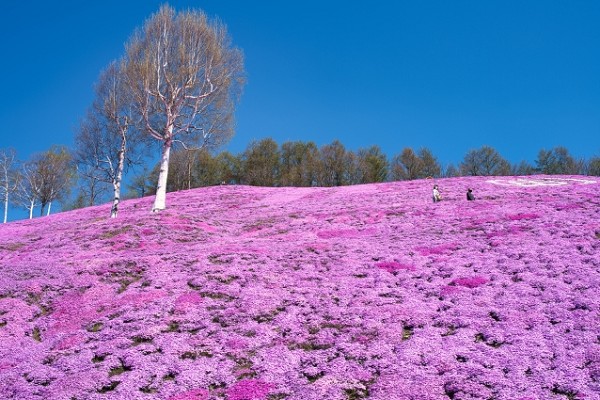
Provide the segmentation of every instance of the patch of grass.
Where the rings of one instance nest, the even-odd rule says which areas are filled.
[[[414,331],[414,327],[409,325],[410,326],[403,326],[402,333],[402,340],[409,340],[413,335]]]
[[[94,363],[99,363],[104,361],[107,355],[105,354],[101,354],[103,355],[94,355],[94,356],[91,361]]]
[[[560,388],[558,385],[555,385],[552,390],[552,393],[556,395],[561,395],[565,396],[569,400],[576,400],[578,396],[577,397],[577,392],[572,390]]]
[[[332,345],[330,344],[320,344],[307,341],[308,342],[296,343],[292,343],[287,346],[291,350],[300,349],[305,351],[309,351],[326,350],[332,347]]]
[[[125,364],[122,359],[121,361],[120,359],[120,365],[112,368],[109,371],[109,372],[108,376],[111,377],[123,374],[123,373],[131,371],[133,369],[129,366],[125,365]]]
[[[151,343],[153,342],[153,338],[152,337],[142,336],[135,336],[130,339],[133,341],[133,345],[136,346],[147,343]]]
[[[88,326],[86,329],[88,332],[92,332],[92,333],[101,331],[103,327],[103,323],[101,322],[97,322]]]
[[[231,301],[235,299],[236,298],[225,293],[220,292],[204,291],[199,294],[204,298],[210,298],[214,300],[220,300]]]
[[[458,329],[454,326],[452,325],[450,326],[449,326],[446,332],[440,335],[443,337],[448,336],[450,336],[456,334],[457,330]]]
[[[103,233],[100,237],[102,239],[109,239],[114,237],[120,234],[125,233],[131,230],[132,226],[130,225],[125,225],[121,227],[113,230],[109,230]]]
[[[34,327],[32,331],[31,336],[35,341],[40,342],[42,341],[40,329],[38,327]]]
[[[182,353],[179,358],[183,360],[188,359],[192,360],[196,360],[197,356],[197,355],[195,352],[191,351],[187,351],[183,353]]]
[[[210,263],[218,265],[229,264],[233,261],[233,257],[225,255],[219,254],[212,254],[214,255],[210,255],[207,257]]]
[[[18,250],[27,244],[20,242],[15,242],[13,243],[8,243],[0,244],[0,250],[3,250],[14,251]]]
[[[102,394],[107,393],[116,389],[116,388],[120,383],[120,381],[111,381],[111,383],[102,387],[103,388],[98,389],[97,392]]]
[[[171,321],[168,326],[167,328],[168,329],[161,331],[165,333],[172,332],[181,332],[179,322],[175,321]]]
[[[147,386],[139,388],[140,392],[147,394],[153,394],[158,392],[158,389],[151,387],[149,386],[151,385],[147,385]]]
[[[308,380],[309,383],[313,383],[317,381],[317,380],[321,378],[326,374],[322,371],[319,372],[311,375],[312,374],[303,373],[304,377]]]
[[[366,388],[357,388],[345,389],[345,393],[346,397],[347,400],[356,400],[365,399],[369,397],[369,392],[368,388],[364,387]]]
[[[164,381],[174,381],[176,378],[176,374],[173,372],[169,372],[169,373],[163,376],[162,379]]]

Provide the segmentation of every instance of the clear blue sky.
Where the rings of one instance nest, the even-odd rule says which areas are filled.
[[[459,1],[290,1],[206,0],[169,2],[175,9],[200,8],[212,16],[218,16],[228,27],[234,43],[245,52],[248,83],[236,113],[237,133],[226,149],[236,153],[242,151],[251,140],[272,137],[280,143],[287,140],[312,140],[320,145],[339,139],[352,150],[378,143],[390,157],[405,147],[429,147],[442,163],[459,162],[468,150],[490,144],[513,163],[523,159],[533,162],[539,149],[564,144],[576,157],[600,156],[600,0]],[[71,146],[75,129],[92,99],[94,82],[105,65],[123,54],[123,45],[135,28],[159,8],[161,1],[12,1],[3,5],[0,17],[0,148],[15,147],[21,160],[56,143]]]

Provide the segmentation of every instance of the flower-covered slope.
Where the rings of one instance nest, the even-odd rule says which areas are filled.
[[[118,219],[108,219],[109,206],[94,207],[0,226],[0,399],[117,399],[224,400],[411,399],[559,400],[600,398],[600,187],[595,179],[576,177],[537,177],[533,178],[457,178],[438,181],[444,200],[435,204],[431,201],[432,180],[332,188],[262,188],[223,186],[169,194],[169,209],[159,214],[150,214],[151,198],[124,202]],[[473,187],[477,201],[466,202],[466,187]]]

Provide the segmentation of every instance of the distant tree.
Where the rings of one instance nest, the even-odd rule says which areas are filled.
[[[112,185],[113,190],[113,203],[111,209],[111,218],[117,217],[121,194],[123,176],[128,167],[136,163],[142,138],[139,132],[135,127],[135,113],[131,96],[122,65],[114,62],[102,72],[96,85],[96,96],[76,135],[75,142],[76,146],[75,159],[81,175],[88,186],[88,191],[90,195],[90,204],[94,202],[103,183]]]
[[[16,192],[16,196],[17,204],[27,210],[29,214],[29,219],[33,219],[33,211],[39,204],[40,206],[39,200],[42,189],[43,183],[41,175],[37,171],[37,167],[35,163],[31,161],[24,163],[19,172],[18,186]]]
[[[330,144],[321,146],[319,150],[319,158],[317,172],[317,180],[319,186],[340,186],[344,184],[344,176],[346,169],[346,150],[343,144],[340,141],[336,140]]]
[[[41,207],[40,214],[42,216],[47,205],[47,215],[50,215],[52,202],[58,200],[67,198],[75,175],[75,170],[72,155],[66,147],[54,146],[49,150],[34,156],[32,164],[33,166],[33,173],[38,176],[36,178],[41,185],[38,191],[38,199]]]
[[[175,150],[171,154],[169,164],[169,174],[168,179],[167,192],[191,189],[191,188],[200,186],[196,170],[199,154],[201,150],[197,149],[183,148]]]
[[[343,161],[343,170],[342,174],[341,185],[352,185],[365,183],[368,166],[364,158],[360,156],[356,153],[350,150],[346,150]]]
[[[573,158],[565,147],[557,146],[550,150],[543,149],[539,151],[537,161],[536,159],[537,169],[540,173],[550,175],[575,175],[579,173],[581,165]]]
[[[2,197],[3,209],[3,223],[7,222],[8,215],[9,201],[10,196],[17,190],[19,183],[19,176],[17,172],[17,162],[16,153],[14,149],[0,149],[0,196]]]
[[[281,145],[281,184],[284,186],[291,186],[302,187],[311,186],[315,180],[317,167],[315,162],[318,158],[318,149],[314,142],[303,143],[305,142],[295,141],[297,142],[286,142]]]
[[[457,177],[461,176],[461,172],[460,171],[454,164],[450,163],[446,167],[443,173],[443,177],[451,178],[452,177]]]
[[[600,157],[596,156],[591,158],[588,161],[588,168],[587,174],[591,176],[600,176]]]
[[[150,171],[146,167],[139,174],[134,175],[130,182],[127,186],[129,192],[126,196],[130,198],[138,197],[140,198],[152,194],[155,187],[152,182],[153,182]]]
[[[174,142],[180,142],[186,147],[213,148],[225,143],[233,135],[233,110],[244,83],[243,59],[241,51],[232,46],[225,26],[217,21],[210,21],[203,12],[193,10],[176,13],[170,6],[162,6],[127,43],[125,62],[129,85],[132,91],[135,109],[142,119],[143,131],[163,145],[155,199],[152,211],[160,211],[166,207],[166,193],[170,153]]]
[[[255,186],[276,186],[279,184],[280,164],[280,157],[278,145],[273,139],[267,138],[259,141],[250,143],[243,155],[243,179],[245,183]]]
[[[468,176],[495,176],[510,175],[510,165],[494,148],[487,146],[482,146],[480,149],[470,150],[465,156],[460,166],[461,174]]]
[[[526,161],[522,160],[519,164],[512,165],[511,168],[511,175],[526,176],[535,174],[536,170],[535,167]]]
[[[424,147],[419,150],[418,156],[421,160],[423,165],[421,178],[434,177],[441,177],[441,166],[437,159],[429,149]]]
[[[242,182],[243,171],[242,170],[242,161],[241,156],[236,156],[226,151],[222,151],[215,158],[218,178],[216,182],[229,184],[231,183],[238,184]]]
[[[422,177],[423,173],[423,162],[411,148],[404,148],[401,153],[395,156],[392,161],[391,173],[393,180],[414,180]]]
[[[421,179],[429,177],[439,177],[441,174],[441,167],[436,158],[428,148],[421,148],[418,153],[415,153],[412,148],[404,148],[402,152],[394,157],[391,164],[390,171],[391,178],[394,180],[408,180]]]
[[[360,149],[357,154],[362,175],[361,183],[372,183],[383,182],[387,179],[388,171],[388,163],[386,155],[381,150],[379,146],[372,146],[365,149]]]

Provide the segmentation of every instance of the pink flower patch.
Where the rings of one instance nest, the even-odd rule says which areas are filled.
[[[228,339],[226,343],[227,347],[234,350],[241,350],[246,348],[248,344],[245,340],[239,339]]]
[[[414,266],[400,263],[395,261],[382,261],[384,262],[379,262],[375,264],[377,267],[391,273],[395,273],[402,270],[413,271],[415,270]]]
[[[459,248],[455,243],[446,244],[437,246],[428,247],[424,246],[415,248],[420,254],[425,256],[432,255],[439,255],[451,252]]]
[[[520,214],[508,215],[507,217],[508,219],[513,221],[522,220],[534,219],[539,218],[539,214],[529,213],[518,213]]]
[[[80,344],[84,341],[82,336],[78,334],[74,334],[67,337],[58,342],[54,347],[55,350],[66,350],[71,348]]]
[[[459,287],[455,286],[445,286],[441,289],[440,294],[443,297],[452,296],[459,293],[461,290]]]
[[[273,384],[257,380],[241,380],[228,389],[227,390],[227,400],[264,400],[274,386]]]
[[[194,307],[199,304],[203,301],[201,296],[194,292],[190,292],[183,294],[178,297],[175,302],[175,311],[183,312],[189,309]]]
[[[456,285],[465,287],[470,288],[475,288],[482,285],[486,284],[489,280],[484,277],[478,276],[474,276],[472,277],[467,277],[454,279],[451,283]]]
[[[169,398],[168,400],[207,400],[209,397],[209,393],[207,390],[203,389],[194,389],[176,395]]]
[[[355,229],[349,229],[327,230],[318,232],[317,236],[322,239],[329,239],[338,237],[345,238],[356,238],[370,235],[375,233],[377,231],[373,228],[369,228],[360,231]]]

